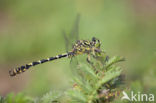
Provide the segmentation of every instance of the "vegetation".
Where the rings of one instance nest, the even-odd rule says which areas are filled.
[[[74,74],[72,77],[72,84],[73,86],[67,90],[63,92],[57,92],[53,91],[46,94],[41,98],[37,99],[33,99],[22,94],[21,93],[15,96],[13,94],[9,94],[7,97],[3,98],[1,96],[1,102],[4,103],[27,103],[31,102],[40,103],[57,103],[55,102],[62,103],[103,103],[109,101],[113,101],[119,94],[121,90],[122,89],[118,86],[122,84],[121,75],[122,69],[118,66],[115,65],[116,63],[124,60],[124,59],[117,56],[113,57],[109,59],[103,51],[102,53],[98,54],[95,59],[91,64],[81,63],[80,63],[75,67],[77,68],[72,68],[72,73]]]
[[[126,75],[126,83],[127,85],[122,88],[122,83],[115,81],[119,85],[112,88],[108,93],[104,90],[106,93],[113,94],[113,91],[121,91],[126,87],[125,93],[129,94],[132,90],[136,93],[140,92],[142,94],[153,94],[156,96],[156,49],[156,34],[156,20],[154,0],[147,0],[144,2],[141,0],[121,0],[117,1],[113,0],[39,0],[0,0],[0,90],[1,102],[11,103],[16,102],[47,102],[56,100],[61,102],[66,101],[66,103],[78,100],[87,101],[92,100],[90,101],[96,102],[96,100],[103,101],[102,99],[99,99],[101,92],[93,92],[98,89],[102,91],[104,86],[105,82],[116,80],[115,78],[124,77],[122,73]],[[101,46],[102,50],[106,50],[107,53],[109,53],[110,59],[102,64],[103,65],[118,57],[112,57],[115,55],[120,55],[126,58],[125,62],[118,65],[124,69],[120,69],[113,63],[111,66],[115,68],[110,68],[106,71],[98,60],[92,57],[92,60],[97,70],[102,72],[95,72],[93,68],[95,68],[86,62],[86,56],[79,56],[84,59],[78,60],[80,65],[74,64],[70,64],[71,59],[62,59],[36,66],[24,73],[13,78],[10,78],[8,74],[9,69],[23,65],[30,62],[57,55],[66,52],[65,47],[64,39],[62,35],[62,30],[65,30],[67,34],[70,34],[73,27],[73,23],[78,13],[81,15],[78,34],[80,34],[78,39],[86,39],[90,40],[92,37],[96,37],[100,39],[102,44]],[[121,98],[115,97],[115,99],[110,99],[115,103],[122,103]],[[111,73],[111,76],[107,75],[108,76],[107,80],[98,79],[97,78],[103,78],[102,73],[107,74]],[[101,87],[99,84],[99,80],[104,84]],[[123,70],[120,76],[116,76]],[[86,85],[81,86],[81,82]],[[97,81],[96,82],[93,86],[93,81]],[[69,64],[72,66],[70,70]],[[90,94],[94,95],[96,96],[90,96]],[[91,79],[96,78],[92,81]],[[100,86],[102,89],[98,88]]]

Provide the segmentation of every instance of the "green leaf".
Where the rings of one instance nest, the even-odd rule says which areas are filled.
[[[77,90],[71,90],[73,89],[69,90],[65,93],[69,96],[70,96],[71,100],[71,101],[75,101],[75,103],[86,103],[86,96],[81,92]]]
[[[52,91],[54,92],[50,91],[51,92],[47,93],[41,98],[40,103],[50,103],[57,102],[60,97],[61,97],[61,93],[57,91]]]
[[[119,61],[124,61],[125,59],[118,56],[117,56],[110,58],[108,61],[108,63],[107,61],[104,69],[108,70],[109,67],[116,63],[121,62]]]

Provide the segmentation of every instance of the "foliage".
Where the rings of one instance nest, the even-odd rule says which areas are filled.
[[[0,103],[33,103],[33,98],[26,96],[22,93],[17,93],[19,94],[15,95],[12,93],[8,94],[4,99],[4,97],[0,97]]]
[[[90,65],[88,65],[83,63],[79,64],[78,68],[76,69],[74,68],[76,75],[73,76],[73,88],[67,91],[66,93],[70,99],[69,100],[68,102],[73,103],[102,103],[106,101],[112,101],[116,94],[114,93],[118,93],[117,89],[120,89],[116,87],[121,84],[121,74],[122,70],[120,67],[113,65],[116,63],[124,60],[124,59],[117,56],[113,57],[108,60],[108,56],[106,56],[104,52],[99,55],[99,56],[95,58],[96,60]]]
[[[113,101],[116,96],[119,95],[119,94],[121,90],[119,87],[122,83],[121,75],[122,69],[118,66],[115,65],[116,63],[124,60],[123,58],[116,56],[109,59],[107,55],[103,52],[101,52],[101,53],[97,55],[92,57],[92,62],[90,62],[87,64],[83,63],[79,63],[76,67],[77,68],[72,68],[72,71],[74,75],[72,77],[72,88],[71,88],[64,92],[55,92],[57,91],[50,92],[44,95],[43,97],[39,98],[33,99],[24,95],[20,93],[15,96],[13,94],[9,94],[6,98],[2,98],[0,99],[2,103],[33,103],[31,102],[38,103],[102,103],[106,102]]]

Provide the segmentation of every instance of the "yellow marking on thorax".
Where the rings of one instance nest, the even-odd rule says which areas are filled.
[[[89,48],[84,48],[87,50],[91,50],[91,48],[87,47]]]
[[[86,44],[90,45],[90,42],[89,41],[85,41]]]
[[[85,52],[80,51],[82,52],[78,51],[77,50],[77,54],[83,54]]]

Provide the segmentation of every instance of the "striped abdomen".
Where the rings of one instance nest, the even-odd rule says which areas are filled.
[[[46,59],[44,59],[30,63],[20,67],[18,67],[14,69],[9,71],[10,76],[16,76],[14,75],[19,74],[26,71],[28,69],[33,66],[44,63],[50,61],[55,60],[60,58],[67,57],[72,54],[70,53],[65,53],[67,54],[58,55],[54,57],[50,57]]]

